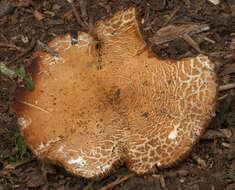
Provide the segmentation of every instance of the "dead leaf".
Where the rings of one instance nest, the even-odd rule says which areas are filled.
[[[44,19],[44,15],[43,14],[36,10],[35,10],[33,14],[34,14],[35,18],[40,21]]]
[[[224,72],[223,70],[220,74],[220,76],[224,76],[232,73],[235,73],[235,63],[231,63],[233,64],[227,64],[224,70]]]
[[[27,185],[28,187],[32,187],[33,188],[38,187],[44,184],[45,183],[43,177],[40,173],[35,173],[37,172],[33,173],[30,175],[30,179],[27,181]]]
[[[10,5],[8,0],[3,0],[1,1],[0,2],[0,18],[8,13],[12,7]]]

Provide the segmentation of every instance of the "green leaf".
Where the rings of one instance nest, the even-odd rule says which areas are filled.
[[[11,156],[9,158],[10,162],[16,162],[17,161],[16,158],[15,158]]]
[[[15,141],[16,147],[17,147],[19,151],[21,156],[23,156],[26,152],[27,148],[25,143],[20,133],[18,132],[16,132],[15,137]]]
[[[51,10],[53,5],[51,2],[47,2],[45,6],[45,7],[47,10]]]
[[[27,78],[25,78],[26,82],[27,89],[30,91],[33,91],[35,89],[35,85],[33,81],[31,79]]]
[[[21,66],[16,70],[15,74],[16,72],[16,75],[20,78],[24,78],[26,76],[26,72],[24,66],[23,65],[19,65]]]

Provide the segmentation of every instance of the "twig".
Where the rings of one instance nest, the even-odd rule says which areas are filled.
[[[160,183],[162,187],[162,188],[166,188],[166,185],[164,177],[161,175],[159,179]]]
[[[74,14],[78,24],[82,26],[82,27],[86,29],[87,27],[81,19],[78,13],[73,0],[66,0],[71,4],[73,13]]]
[[[2,32],[1,30],[0,33],[1,39],[2,37],[6,44],[8,42],[7,38],[5,36]]]
[[[21,52],[24,52],[25,51],[24,48],[16,46],[17,45],[6,43],[0,43],[0,46],[3,47],[13,48]]]
[[[205,160],[204,160],[196,154],[194,153],[193,152],[192,157],[203,169],[206,169],[207,166]]]
[[[93,36],[95,36],[94,31],[94,26],[95,28],[94,23],[94,17],[92,14],[89,18],[88,27],[88,33],[92,35]]]
[[[125,181],[134,176],[135,176],[135,173],[131,173],[121,178],[119,178],[113,182],[101,188],[100,190],[109,190],[113,188],[115,186]]]
[[[217,43],[213,40],[205,36],[203,38],[204,40],[209,42],[213,44]]]
[[[29,46],[25,51],[21,53],[12,60],[8,62],[11,63],[12,63],[16,61],[18,62],[19,59],[25,55],[34,48],[36,41],[35,39],[32,39],[30,45]]]
[[[228,95],[229,94],[226,94],[220,97],[218,97],[218,101],[224,100]]]
[[[235,88],[235,83],[230,83],[228,84],[227,84],[219,86],[219,91],[223,91],[228,90],[234,88]]]
[[[4,62],[0,62],[0,73],[1,73],[12,80],[13,79],[15,78],[15,71],[12,70],[7,67]]]
[[[91,181],[88,185],[83,188],[83,190],[89,190],[91,188],[95,181]]]
[[[79,0],[79,3],[82,17],[84,21],[87,21],[88,20],[87,7],[87,0]]]
[[[16,168],[28,163],[29,163],[34,160],[36,159],[34,158],[29,158],[31,159],[27,159],[19,161],[15,163],[11,163],[5,166],[5,169],[16,169]]]
[[[52,48],[45,44],[39,40],[37,40],[37,43],[41,51],[44,51],[54,56],[58,56],[58,53]]]
[[[226,137],[221,131],[217,130],[208,129],[203,135],[200,139],[203,140],[213,140],[217,138],[226,138]]]
[[[185,34],[181,37],[190,45],[197,51],[200,53],[201,53],[201,51],[198,45],[188,34]]]
[[[170,16],[166,19],[165,23],[162,25],[162,27],[167,25],[169,22],[175,15],[178,11],[179,10],[179,6],[177,9],[172,12]]]
[[[224,58],[225,59],[234,59],[235,55],[235,53],[230,53],[232,54],[225,55]]]
[[[20,103],[28,106],[32,108],[36,109],[45,113],[50,113],[50,112],[36,105],[29,103],[25,101],[17,101]]]

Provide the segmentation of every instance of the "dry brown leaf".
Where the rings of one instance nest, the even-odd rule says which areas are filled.
[[[36,10],[35,10],[33,14],[34,14],[35,18],[40,21],[44,19],[44,15],[43,14]]]

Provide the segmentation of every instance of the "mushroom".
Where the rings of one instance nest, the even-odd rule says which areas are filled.
[[[215,113],[217,94],[217,88],[215,66],[206,56],[200,55],[194,58],[183,59],[178,61],[172,60],[162,60],[152,55],[140,35],[135,15],[135,8],[129,8],[118,12],[111,17],[98,22],[95,28],[96,39],[84,32],[78,32],[77,43],[68,35],[55,38],[47,45],[56,51],[58,55],[52,55],[48,53],[39,51],[31,58],[33,78],[35,82],[35,89],[31,92],[19,87],[16,93],[16,98],[13,108],[17,116],[21,134],[29,147],[41,160],[62,166],[68,171],[76,175],[88,178],[98,179],[106,176],[118,167],[124,164],[132,171],[138,174],[143,174],[150,171],[156,166],[160,168],[170,167],[185,158],[205,130]]]

